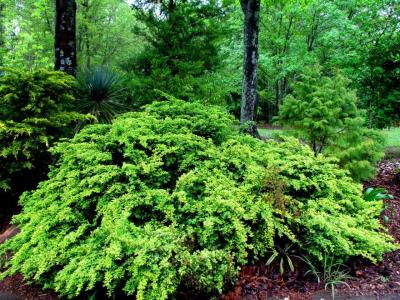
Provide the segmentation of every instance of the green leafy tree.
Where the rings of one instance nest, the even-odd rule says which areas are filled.
[[[52,69],[54,65],[54,1],[50,0],[40,0],[36,1],[28,0],[15,1],[7,0],[3,0],[6,5],[4,10],[5,30],[6,40],[5,38],[6,52],[4,59],[4,65],[7,67],[16,67],[27,70],[31,70],[39,68],[45,68]]]
[[[137,21],[128,3],[118,0],[77,0],[77,13],[76,13],[78,65],[83,69],[88,65],[108,65],[115,68],[135,53],[142,49],[144,43],[132,33],[132,28]],[[30,69],[41,68],[52,69],[54,62],[54,49],[55,5],[54,0],[1,0],[6,4],[4,12],[5,40],[7,51],[4,60],[6,67],[18,67],[22,69]]]
[[[358,179],[365,179],[374,175],[375,164],[383,155],[382,139],[376,134],[363,127],[365,119],[361,112],[357,107],[357,97],[355,92],[348,89],[349,81],[340,74],[336,74],[332,77],[323,76],[318,66],[313,69],[309,69],[296,84],[292,95],[287,96],[279,112],[278,123],[295,129],[298,135],[308,143],[316,155],[323,153],[338,157],[342,166],[351,171],[354,178]]]
[[[400,54],[400,34],[397,33],[392,36],[388,36],[380,40],[380,45],[370,50],[366,57],[366,62],[369,67],[369,74],[365,74],[361,79],[361,83],[363,86],[361,96],[364,100],[363,105],[368,111],[368,118],[370,127],[386,128],[400,124],[400,87],[398,83],[400,82],[400,64],[399,60]]]
[[[136,55],[143,47],[143,41],[132,33],[134,27],[138,22],[135,17],[134,13],[126,1],[116,0],[77,0],[78,9],[77,14],[77,30],[78,64],[79,66],[91,68],[96,65],[105,65],[116,68],[134,54]]]
[[[398,81],[398,70],[399,20],[398,0],[327,1],[313,0],[311,1],[267,1],[266,5],[262,6],[262,18],[260,34],[259,102],[260,100],[259,119],[270,122],[273,116],[278,114],[279,106],[287,95],[291,93],[294,85],[305,69],[318,63],[326,70],[341,70],[344,75],[351,80],[351,87],[356,90],[360,100],[358,106],[366,110],[370,127],[380,127],[389,126],[398,122],[397,102],[398,98],[398,85],[393,84]]]

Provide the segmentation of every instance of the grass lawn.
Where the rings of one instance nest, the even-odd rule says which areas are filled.
[[[386,139],[386,143],[385,156],[387,159],[396,158],[400,158],[400,127],[398,128],[385,129],[381,132],[385,135]]]
[[[386,129],[381,130],[381,131],[384,135],[386,139],[386,146],[389,147],[400,147],[400,127],[396,128]],[[263,128],[259,128],[258,130],[260,135],[263,137],[269,138],[274,136],[275,134],[279,134],[285,131],[283,129]]]
[[[385,147],[386,158],[400,158],[400,127],[396,128],[394,128],[381,130],[382,134],[385,136],[386,140],[386,149]],[[281,129],[265,128],[259,128],[258,131],[261,136],[266,138],[270,138],[277,134],[284,132],[285,131]]]
[[[273,137],[274,134],[279,134],[283,132],[285,130],[279,129],[263,128],[259,128],[258,131],[261,137],[269,138]]]
[[[386,139],[387,147],[393,147],[395,146],[400,147],[400,127],[398,128],[386,129],[382,130],[382,133],[385,135]]]

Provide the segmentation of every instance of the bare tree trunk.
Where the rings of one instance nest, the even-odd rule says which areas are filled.
[[[243,75],[243,85],[240,122],[243,126],[250,121],[250,125],[245,130],[254,136],[259,137],[255,123],[256,119],[257,104],[258,100],[257,93],[257,78],[258,56],[258,46],[260,11],[260,0],[240,0],[241,5],[244,15],[244,52]]]
[[[73,76],[76,76],[77,68],[76,39],[76,0],[56,0],[56,13],[55,36],[55,69],[64,72]]]
[[[2,67],[4,62],[3,61],[3,57],[5,54],[5,25],[4,27],[5,19],[5,12],[4,14],[5,5],[4,3],[0,3],[0,67]]]

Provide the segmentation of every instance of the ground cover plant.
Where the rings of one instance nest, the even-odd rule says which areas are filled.
[[[336,262],[344,262],[353,257],[362,257],[375,262],[386,252],[395,249],[392,239],[385,232],[377,219],[383,206],[382,200],[365,201],[362,196],[362,187],[351,179],[344,170],[339,169],[334,159],[315,155],[310,149],[291,137],[282,142],[271,141],[265,142],[239,134],[236,122],[220,108],[171,99],[163,102],[155,102],[140,112],[121,115],[111,124],[88,125],[72,139],[58,144],[51,151],[58,161],[51,169],[48,180],[41,183],[35,191],[25,193],[20,199],[24,210],[12,221],[21,229],[21,233],[0,247],[0,253],[12,252],[12,259],[4,261],[2,277],[18,272],[67,298],[106,293],[110,296],[134,295],[138,299],[166,299],[182,289],[194,293],[220,293],[225,284],[235,278],[242,264],[268,257],[275,247],[291,243],[298,253],[320,263],[328,253]]]

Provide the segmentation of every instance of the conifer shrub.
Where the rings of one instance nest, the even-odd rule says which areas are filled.
[[[349,80],[338,73],[331,77],[323,76],[319,67],[314,68],[306,70],[300,81],[295,84],[293,93],[285,98],[279,110],[279,116],[275,119],[279,124],[291,128],[296,135],[308,143],[316,155],[321,153],[338,158],[340,166],[348,170],[354,179],[359,180],[371,179],[375,173],[375,165],[384,155],[384,139],[379,133],[364,127],[365,119],[363,112],[357,108],[358,100],[355,91],[348,90]]]
[[[73,87],[74,83],[73,77],[57,72],[52,72],[41,70],[30,72],[6,69],[0,78],[0,196],[3,201],[7,198],[16,199],[24,190],[35,187],[39,181],[47,176],[48,166],[51,160],[48,150],[58,139],[71,135],[76,122],[86,117],[73,111],[74,105]]]
[[[3,277],[18,272],[69,298],[81,296],[104,290],[111,296],[131,295],[139,299],[166,299],[174,296],[178,290],[208,293],[221,293],[225,283],[234,279],[241,265],[266,257],[277,242],[290,241],[305,255],[321,261],[326,252],[333,253],[336,259],[344,261],[355,256],[376,260],[395,247],[377,219],[382,207],[382,201],[365,202],[362,197],[362,188],[336,166],[336,161],[322,156],[315,157],[310,149],[292,138],[279,142],[272,141],[267,143],[238,133],[235,121],[219,108],[172,99],[164,102],[155,102],[140,112],[123,114],[111,123],[87,126],[71,140],[57,144],[51,152],[59,159],[51,170],[48,181],[41,182],[37,190],[25,193],[21,198],[24,211],[13,219],[22,232],[1,246],[0,253],[13,252],[12,259],[4,262]]]

